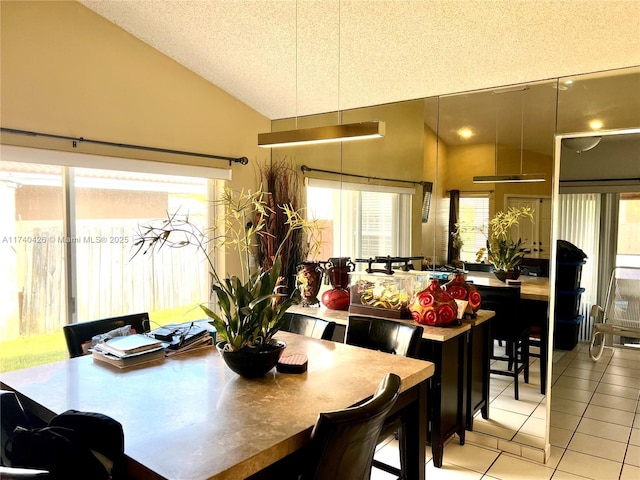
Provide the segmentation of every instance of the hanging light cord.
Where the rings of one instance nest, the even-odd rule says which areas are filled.
[[[298,130],[298,1],[296,0],[295,9],[295,33],[296,37],[295,44],[295,129]]]
[[[499,97],[496,102],[496,110],[495,133],[495,141],[494,164],[494,174],[498,176],[498,152],[499,146],[498,141],[499,119]]]
[[[522,90],[520,94],[521,96],[521,120],[520,143],[520,174],[523,175],[523,163],[524,141],[524,90]]]

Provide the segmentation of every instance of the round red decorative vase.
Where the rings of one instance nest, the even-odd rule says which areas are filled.
[[[416,294],[409,307],[412,317],[417,323],[430,326],[447,326],[459,323],[457,317],[457,305],[454,298],[446,292],[442,290],[437,279],[433,279],[427,288]]]
[[[444,290],[456,300],[461,300],[469,302],[464,313],[475,314],[481,306],[481,297],[478,291],[473,285],[466,282],[463,275],[460,273],[456,273],[453,279],[446,283],[443,287]]]
[[[337,257],[329,259],[326,265],[326,273],[333,288],[324,292],[321,298],[323,304],[326,308],[334,310],[347,310],[350,302],[350,296],[348,288],[349,278],[349,274],[355,266],[349,257]]]
[[[350,300],[350,295],[348,289],[338,288],[333,288],[324,292],[321,298],[323,305],[327,308],[333,310],[347,310],[349,306]]]

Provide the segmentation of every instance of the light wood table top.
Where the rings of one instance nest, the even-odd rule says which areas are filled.
[[[545,301],[549,301],[549,278],[545,277],[533,277],[521,275],[518,279],[521,283],[520,287],[521,291],[521,298],[524,299]],[[485,272],[469,272],[466,279],[478,285],[498,287],[503,287],[508,286],[504,283],[497,279],[493,273]]]
[[[401,376],[403,392],[423,382],[434,374],[434,364],[428,362],[327,341],[316,340],[283,331],[275,336],[288,344],[284,354],[304,353],[309,357],[308,372],[300,375],[278,373],[275,369],[262,378],[249,380],[241,378],[229,370],[213,347],[173,356],[157,362],[122,370],[95,361],[87,356],[1,374],[2,387],[15,390],[28,398],[27,407],[35,408],[44,419],[69,409],[101,412],[121,422],[125,433],[125,450],[130,468],[136,478],[163,479],[241,479],[262,469],[305,445],[320,412],[346,408],[371,396],[386,373],[393,372]]]

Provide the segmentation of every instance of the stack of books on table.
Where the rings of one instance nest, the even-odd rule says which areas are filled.
[[[187,322],[179,324],[172,324],[150,331],[149,335],[163,342],[168,356],[175,354],[193,350],[214,344],[216,335],[215,329],[206,323],[200,321],[196,322]]]
[[[96,344],[93,348],[92,354],[94,359],[100,361],[105,362],[120,368],[124,368],[149,362],[165,358],[165,347],[161,341],[145,335],[139,334],[134,334],[125,336],[115,337]]]

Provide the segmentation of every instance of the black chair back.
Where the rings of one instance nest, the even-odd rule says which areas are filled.
[[[481,296],[481,308],[485,310],[490,310],[495,312],[495,316],[492,320],[491,326],[492,336],[498,339],[505,337],[511,337],[519,332],[526,325],[525,316],[522,310],[520,298],[520,287],[513,286],[497,287],[473,284]]]
[[[130,324],[137,333],[143,333],[150,330],[150,322],[148,312],[141,313],[78,323],[64,326],[63,329],[70,357],[72,358],[80,356],[84,354],[82,346],[85,342],[89,341],[95,336]]]
[[[285,313],[285,323],[282,330],[303,335],[314,338],[326,340],[331,340],[335,331],[336,323],[332,321],[328,321],[318,318],[301,314],[291,313]]]
[[[11,449],[9,445],[15,428],[19,426],[29,430],[32,425],[15,392],[4,390],[0,390],[0,421],[1,425],[0,430],[0,442],[1,446],[0,457],[0,478],[6,480],[28,480],[37,479],[41,480],[50,479],[51,477],[47,471],[27,468],[20,468],[12,467],[10,456]]]
[[[418,357],[423,331],[423,327],[417,325],[379,318],[354,315],[350,315],[348,319],[348,326],[345,343],[375,350],[414,358]]]
[[[401,383],[400,377],[390,373],[384,377],[372,399],[361,405],[343,410],[320,414],[312,433],[308,450],[309,454],[307,471],[302,479],[309,480],[369,480],[373,458],[379,435],[386,416],[393,406],[399,394]]]
[[[15,392],[4,390],[0,390],[0,441],[1,445],[0,456],[0,464],[6,466],[10,466],[11,464],[8,453],[10,449],[8,445],[14,430],[17,427],[22,427],[27,429],[31,428],[30,422]]]

